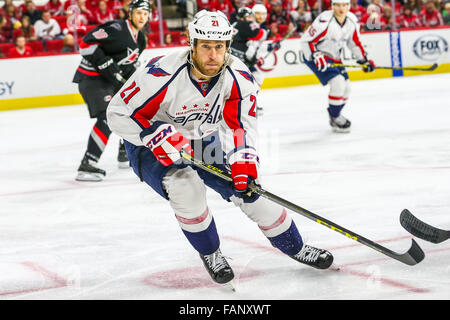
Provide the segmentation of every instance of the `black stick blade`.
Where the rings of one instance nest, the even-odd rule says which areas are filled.
[[[436,64],[435,62],[430,68],[429,70],[431,71],[435,70],[438,66],[437,62]]]
[[[400,224],[409,232],[413,235],[424,240],[431,242],[436,244],[444,241],[450,238],[450,231],[441,230],[426,223],[420,220],[413,215],[408,209],[404,209],[400,215]]]
[[[412,244],[410,248],[407,253],[403,254],[400,261],[404,262],[406,264],[410,265],[414,265],[420,262],[425,258],[425,254],[423,251],[414,239],[412,239]]]

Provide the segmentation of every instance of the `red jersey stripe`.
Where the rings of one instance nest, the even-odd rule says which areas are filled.
[[[150,127],[150,121],[158,111],[163,100],[164,100],[168,87],[165,87],[161,92],[148,101],[140,108],[136,110],[132,117],[139,124],[144,128]]]
[[[361,51],[362,54],[365,58],[366,54],[365,51],[358,36],[356,29],[353,34],[352,41],[353,39],[354,43],[358,46]]]

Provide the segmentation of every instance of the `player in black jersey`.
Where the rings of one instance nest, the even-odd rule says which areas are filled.
[[[136,70],[138,58],[147,45],[142,29],[148,21],[150,6],[147,0],[133,0],[129,7],[129,17],[124,20],[114,20],[98,26],[85,36],[80,45],[82,60],[76,71],[73,82],[78,83],[79,90],[88,108],[90,117],[97,119],[89,137],[86,151],[79,167],[76,181],[101,181],[106,174],[104,170],[97,168],[95,164],[99,160],[108,141],[111,131],[108,126],[106,118],[106,110],[110,100],[132,74]],[[121,140],[118,157],[119,167],[128,167],[128,159]]]
[[[246,52],[248,48],[248,42],[252,40],[262,41],[267,38],[268,32],[260,27],[260,25],[254,21],[253,13],[251,9],[246,7],[243,7],[238,9],[237,16],[238,20],[233,23],[234,31],[234,35],[233,40],[231,46],[231,51],[233,55],[237,57],[245,63],[249,68],[253,67],[256,62],[252,57],[247,57]]]

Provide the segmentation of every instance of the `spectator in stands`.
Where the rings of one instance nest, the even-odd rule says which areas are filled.
[[[108,8],[112,11],[115,17],[117,19],[120,9],[124,8],[122,6],[122,2],[119,0],[108,0],[107,3]]]
[[[2,42],[6,42],[8,39],[6,34],[4,30],[4,28],[6,25],[6,20],[4,16],[0,14],[0,43]]]
[[[173,42],[172,35],[170,32],[164,35],[164,42],[166,46],[170,46],[174,44]]]
[[[322,12],[331,8],[331,0],[321,0],[319,4],[319,2],[318,0],[307,0],[308,6],[311,12],[313,20],[318,16],[319,12],[319,6],[320,4],[321,12]]]
[[[86,4],[86,0],[77,0],[77,4],[75,5],[79,10],[79,16],[84,16],[84,17],[88,22],[88,24],[96,24],[95,17],[92,11],[88,9]],[[70,5],[65,8],[66,12],[66,16],[69,13],[67,12],[73,10],[71,9],[72,5]],[[71,0],[66,0],[65,5],[66,7],[66,4],[71,4]]]
[[[41,11],[36,8],[36,6],[32,0],[26,0],[25,4],[26,6],[26,11],[22,14],[30,17],[30,23],[34,25],[37,21],[41,19],[42,13]]]
[[[66,34],[64,38],[64,45],[62,49],[61,50],[62,53],[68,53],[75,52],[75,44],[74,37],[70,34]]]
[[[155,4],[154,0],[149,0],[151,10],[150,13],[149,18],[149,22],[152,21],[159,21],[159,13],[157,5]]]
[[[418,16],[413,12],[413,8],[410,4],[405,4],[403,12],[404,13],[399,16],[399,24],[401,28],[415,28],[420,27],[422,26]]]
[[[118,14],[118,19],[120,19],[124,20],[128,18],[128,13],[123,7],[119,9]]]
[[[122,5],[122,6],[126,11],[127,13],[129,10],[129,6],[132,1],[133,0],[123,0]]]
[[[3,29],[4,32],[9,42],[13,39],[13,34],[14,30],[20,27],[20,18],[18,14],[15,6],[11,4],[7,4],[4,8],[5,13],[4,16],[6,20],[6,23]]]
[[[277,39],[277,40],[281,39],[281,34],[279,32],[277,23],[274,23],[270,24],[270,33],[268,39],[273,39],[271,40]]]
[[[442,13],[445,26],[446,25],[450,25],[450,2],[446,2],[448,3],[445,3],[443,12]]]
[[[111,9],[108,8],[106,1],[102,0],[98,1],[98,7],[94,13],[96,24],[103,24],[110,21],[114,20],[115,17]]]
[[[19,36],[15,41],[15,46],[10,49],[7,55],[8,58],[29,57],[33,55],[34,53],[32,49],[28,46],[26,45],[26,41],[25,37],[21,36]]]
[[[295,29],[295,25],[296,26],[291,20],[288,24],[287,33],[288,34],[290,33],[289,37],[297,37],[301,35],[302,33],[302,31],[298,29]]]
[[[420,12],[421,14],[422,8],[422,0],[408,0],[407,3],[407,4],[411,6],[412,10],[412,13],[418,16],[419,16]]]
[[[383,5],[381,4],[382,2],[382,0],[371,0],[371,4],[375,5],[377,6],[379,10],[378,12],[381,14],[383,13]]]
[[[13,0],[5,0],[2,7],[0,7],[0,15],[6,16],[5,15],[5,10],[7,6],[12,5],[14,6]],[[20,12],[17,13],[20,15]],[[19,11],[18,9],[17,11]]]
[[[379,7],[374,4],[370,4],[367,8],[367,12],[363,17],[361,21],[362,26],[363,24],[363,29],[366,31],[371,31],[382,30],[384,26],[382,25],[381,16],[380,10]]]
[[[306,0],[299,0],[298,2],[298,6],[296,10],[290,12],[290,21],[297,25],[297,32],[302,33],[307,29],[312,22],[312,17],[311,13],[308,9]]]
[[[363,6],[358,3],[358,0],[351,0],[350,3],[350,7],[349,11],[353,13],[358,19],[358,21],[361,21],[362,18],[366,12],[366,10]]]
[[[62,4],[60,0],[49,0],[45,6],[44,5],[44,10],[48,10],[53,17],[56,16],[60,16],[64,15],[64,7],[63,2]],[[68,1],[70,2],[70,0],[65,0]]]
[[[51,18],[51,15],[49,11],[43,11],[41,19],[36,22],[34,26],[37,38],[41,40],[62,39],[61,33],[61,29],[58,23],[55,19]]]
[[[70,8],[66,11],[67,21],[66,27],[67,28],[63,29],[63,34],[68,34],[68,33],[73,35],[75,31],[77,32],[80,37],[84,36],[87,32],[87,27],[89,23],[88,19],[83,15],[81,14],[77,16],[74,13],[74,12],[73,8],[69,7]]]
[[[197,7],[198,11],[202,10],[204,9],[209,10],[209,2],[211,1],[207,0],[199,0],[195,1],[197,2]]]
[[[210,9],[210,11],[220,11],[224,13],[227,17],[230,17],[230,15],[233,11],[234,10],[230,0],[212,0],[209,5]]]
[[[37,38],[33,25],[31,24],[29,16],[23,16],[21,22],[21,27],[15,30],[13,36],[14,40],[19,36],[24,36],[27,42],[29,41],[33,41],[37,40]]]
[[[435,27],[439,26],[444,25],[444,22],[441,13],[437,10],[433,1],[429,0],[425,3],[424,8],[419,16],[419,18],[424,27]]]
[[[392,12],[393,11],[391,7],[389,5],[385,5],[383,8],[383,12],[380,19],[381,21],[383,30],[394,30],[394,26]]]
[[[272,10],[270,13],[269,20],[268,18],[268,23],[274,23],[286,25],[288,24],[288,14],[286,10],[282,6],[282,5],[281,1],[275,1],[273,4]]]

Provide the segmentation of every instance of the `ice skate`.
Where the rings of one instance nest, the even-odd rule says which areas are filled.
[[[130,167],[129,163],[129,159],[128,159],[123,141],[120,141],[119,146],[117,161],[118,159],[118,167],[121,168],[128,168]]]
[[[331,125],[333,131],[336,132],[342,133],[346,133],[350,132],[351,122],[343,116],[341,115],[335,118],[331,117],[330,118],[330,127]]]
[[[229,284],[234,277],[234,274],[232,269],[219,249],[217,251],[209,255],[200,255],[205,267],[208,271],[210,275],[214,282],[221,284]]]
[[[78,169],[78,173],[76,178],[75,179],[75,180],[80,181],[90,181],[95,182],[102,181],[106,174],[107,173],[103,170],[98,168],[93,164],[96,162],[91,161],[85,157],[82,161]]]
[[[333,257],[331,253],[325,250],[316,248],[308,245],[304,244],[300,252],[294,255],[290,256],[290,257],[299,262],[313,267],[319,269],[328,269],[332,265],[333,261]]]

